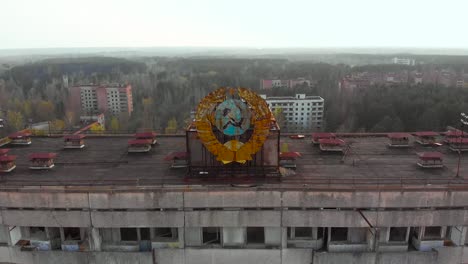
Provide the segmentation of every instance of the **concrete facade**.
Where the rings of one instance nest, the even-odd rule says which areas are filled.
[[[50,188],[29,188],[0,191],[0,198],[0,246],[0,262],[19,263],[244,263],[380,263],[468,263],[467,235],[468,217],[468,192],[445,190],[427,192],[421,191],[320,191],[272,190],[257,188],[235,189],[221,189],[193,186],[189,188],[154,188],[143,190],[89,190]],[[81,248],[74,252],[65,251],[58,248],[43,251],[18,245],[19,238],[33,241],[33,232],[39,232],[45,227],[45,241],[60,240],[64,243],[69,243],[67,233],[72,228],[79,228]],[[259,227],[263,229],[263,239],[260,243],[249,232]],[[313,233],[308,239],[302,232],[313,227]],[[172,230],[172,237],[157,234],[163,229],[166,233]],[[399,238],[394,234],[395,229],[403,232]],[[193,239],[201,239],[197,245],[190,244]],[[210,236],[213,242],[206,242],[205,236]],[[237,240],[236,246],[225,246]],[[135,238],[124,238],[133,236],[131,232],[135,232]],[[294,228],[296,238],[291,237]]]

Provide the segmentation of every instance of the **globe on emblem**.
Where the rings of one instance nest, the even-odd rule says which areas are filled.
[[[248,130],[250,126],[250,119],[251,117],[250,112],[246,104],[240,100],[236,99],[228,99],[223,102],[217,106],[215,113],[215,123],[216,127],[226,135],[231,136],[235,136],[244,134],[246,130]]]

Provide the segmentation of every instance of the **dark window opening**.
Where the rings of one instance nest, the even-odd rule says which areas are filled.
[[[161,237],[172,238],[176,238],[177,236],[177,229],[167,228],[155,228],[155,237]]]
[[[406,236],[407,228],[405,227],[392,227],[390,228],[389,241],[404,241],[406,240]]]
[[[298,238],[308,238],[312,237],[312,228],[310,227],[296,227],[295,230],[295,237]]]
[[[425,238],[440,239],[441,237],[441,226],[427,226],[429,227],[425,227],[424,239]]]
[[[150,229],[148,228],[140,228],[140,236],[141,240],[150,240]]]
[[[203,244],[220,244],[220,228],[218,227],[203,227],[203,235],[202,233],[203,239]]]
[[[247,227],[247,243],[250,244],[261,244],[265,243],[265,239],[264,228],[262,227]]]
[[[341,228],[331,228],[331,241],[347,241],[348,232],[348,228],[343,228],[339,227]]]
[[[324,238],[324,234],[325,228],[319,227],[317,231],[317,239],[321,239]]]
[[[45,232],[45,227],[31,227],[30,230],[31,233],[41,232]]]
[[[121,241],[138,241],[138,237],[137,230],[136,228],[120,228]]]
[[[81,240],[80,229],[81,228],[63,228],[64,232],[64,239],[67,240]]]

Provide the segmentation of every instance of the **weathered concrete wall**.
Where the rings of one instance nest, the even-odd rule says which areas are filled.
[[[75,193],[53,192],[44,192],[32,191],[30,192],[0,192],[0,207],[32,208],[89,208],[88,193]]]
[[[394,211],[384,211],[378,212],[378,222],[374,222],[376,226],[392,226],[397,227],[420,226],[451,226],[464,225],[468,224],[467,211],[465,210],[429,210],[407,211],[400,211],[396,210]],[[367,212],[364,214],[367,216]]]
[[[258,249],[219,249],[215,250],[207,249],[185,249],[185,264],[237,264],[241,263],[244,264],[281,264],[281,254],[280,250]]]
[[[210,226],[221,227],[256,226],[273,227],[277,227],[281,226],[281,211],[189,211],[185,213],[185,225],[188,227]]]
[[[272,207],[281,208],[281,193],[277,191],[219,191],[217,192],[185,192],[184,206],[188,208],[202,208],[209,207],[214,208],[239,207],[243,208]]]
[[[431,191],[425,192],[375,191],[365,191],[345,192],[331,191],[327,192],[319,191],[279,191],[245,190],[240,191],[226,190],[186,191],[153,191],[103,192],[64,192],[59,189],[55,191],[28,190],[20,191],[0,191],[0,207],[15,208],[82,208],[105,209],[136,209],[159,208],[200,208],[209,207],[213,208],[232,207],[252,208],[257,207],[277,207],[338,208],[381,208],[385,207],[396,208],[441,207],[459,207],[468,206],[468,192]]]
[[[140,209],[165,208],[183,208],[183,192],[118,192],[116,193],[89,193],[90,205],[91,209],[127,209],[125,208]]]
[[[94,227],[184,227],[184,211],[114,211],[108,212],[92,211],[91,216],[92,222]]]
[[[313,256],[313,264],[344,264],[342,263],[351,264],[437,264],[441,264],[444,262],[438,262],[436,252],[416,252],[394,253],[376,253],[372,252],[362,253],[335,253],[319,252],[315,252]]]
[[[283,211],[283,226],[300,226],[304,227],[308,226],[317,227],[368,227],[368,225],[363,217],[356,211],[348,211],[326,210],[300,211],[292,210]],[[376,223],[376,213],[370,214],[365,213],[367,217],[371,223]]]
[[[283,193],[283,207],[314,207],[318,208],[322,207],[335,208],[372,208],[379,207],[379,192],[308,192],[288,191]]]
[[[83,211],[65,211],[43,210],[2,210],[1,212],[3,216],[2,223],[3,225],[18,226],[34,226],[57,227],[65,226],[68,227],[87,227],[91,226],[89,212]]]
[[[109,263],[116,264],[153,264],[152,252],[139,252],[135,253],[131,252],[75,252],[53,251],[21,251],[17,248],[0,247],[0,263],[6,262],[9,263],[34,264],[64,264],[62,263],[71,264],[105,264]]]

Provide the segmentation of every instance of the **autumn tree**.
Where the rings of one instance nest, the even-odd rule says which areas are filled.
[[[149,97],[148,98],[144,98],[142,99],[143,111],[143,127],[146,128],[153,128],[153,120],[154,112],[152,111],[153,105],[153,99]]]
[[[55,108],[52,102],[48,101],[40,100],[36,105],[36,107],[35,112],[38,119],[38,121],[42,121],[51,120],[55,117]]]
[[[7,119],[8,125],[13,131],[17,131],[21,130],[24,126],[24,119],[22,114],[21,113],[21,112],[12,111],[8,111],[7,114]]]
[[[67,111],[65,114],[65,123],[68,128],[70,128],[74,125],[75,121],[75,117],[76,115],[75,113],[71,111]]]
[[[177,120],[174,118],[173,118],[169,120],[166,128],[165,131],[166,134],[175,134],[177,131]]]
[[[51,122],[50,123],[50,127],[52,131],[56,131],[58,132],[63,131],[65,127],[65,123],[64,121],[59,119],[56,119]]]
[[[116,132],[119,131],[120,127],[119,120],[118,121],[117,117],[113,116],[111,119],[110,124],[110,128],[112,132]]]
[[[276,108],[273,112],[273,114],[280,129],[284,126],[286,119],[282,108]]]
[[[92,124],[90,128],[91,133],[95,134],[99,134],[104,132],[104,127],[102,125],[97,122],[96,122]]]

